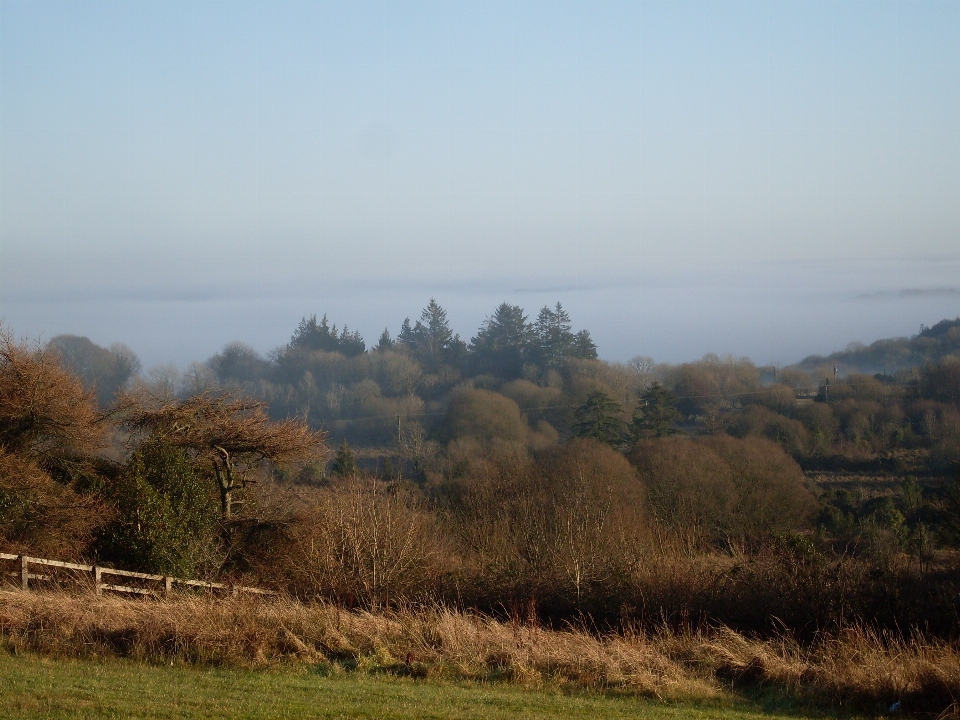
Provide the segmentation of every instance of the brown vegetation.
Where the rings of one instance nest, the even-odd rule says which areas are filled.
[[[667,699],[713,698],[733,689],[763,685],[815,705],[884,712],[896,702],[903,713],[954,711],[960,694],[960,645],[913,636],[906,639],[856,628],[818,637],[814,643],[801,645],[786,635],[758,641],[723,627],[697,632],[667,630],[598,634],[574,627],[558,630],[433,607],[381,613],[353,612],[331,605],[235,598],[219,599],[185,596],[160,601],[132,601],[122,598],[13,591],[0,595],[0,626],[5,646],[14,652],[29,651],[60,657],[126,656],[144,661],[266,667],[282,663],[337,664],[344,668],[440,678],[513,681],[529,685],[641,694]]]
[[[0,326],[0,445],[9,452],[31,460],[47,471],[68,479],[83,467],[91,455],[104,446],[107,428],[94,405],[92,395],[84,390],[80,380],[63,368],[55,353],[16,342],[6,329]]]
[[[234,502],[234,490],[244,486],[248,470],[267,461],[274,463],[303,462],[326,458],[325,433],[311,431],[303,423],[293,420],[276,422],[269,419],[263,403],[229,395],[199,394],[183,400],[155,395],[143,391],[121,397],[117,404],[121,426],[131,431],[162,436],[170,444],[189,450],[213,468],[220,493],[223,517],[232,516]]]
[[[95,408],[91,394],[84,390],[79,380],[61,366],[55,354],[17,342],[7,330],[0,325],[0,538],[5,547],[74,557],[88,545],[95,531],[110,514],[98,497],[82,492],[95,474],[95,453],[106,444],[107,426]]]

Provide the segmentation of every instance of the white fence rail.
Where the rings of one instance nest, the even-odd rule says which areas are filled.
[[[225,592],[234,595],[243,593],[269,596],[277,593],[259,588],[234,585],[121,570],[94,565],[79,564],[15,554],[0,553],[0,561],[12,561],[18,563],[20,567],[6,574],[19,577],[20,587],[24,590],[30,590],[30,580],[46,581],[54,579],[51,573],[31,572],[30,565],[55,569],[63,569],[91,575],[96,593],[101,595],[104,590],[143,595],[157,596],[171,594],[175,585],[179,586]],[[148,587],[140,587],[104,582],[104,576],[136,579],[144,582]],[[159,587],[150,587],[149,583],[155,583]]]

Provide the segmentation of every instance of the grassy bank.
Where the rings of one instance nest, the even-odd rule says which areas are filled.
[[[506,693],[510,685],[543,691],[654,699],[670,702],[716,702],[735,694],[764,692],[800,707],[881,713],[898,701],[902,712],[944,712],[954,708],[960,693],[960,646],[918,637],[903,639],[852,629],[803,646],[786,637],[775,640],[755,640],[725,629],[697,633],[597,634],[578,629],[557,630],[501,621],[438,608],[376,614],[343,610],[333,606],[238,598],[188,597],[157,601],[51,593],[12,592],[0,595],[0,628],[8,652],[62,659],[129,659],[180,670],[189,666],[268,670],[265,674],[249,676],[251,683],[268,682],[279,669],[302,678],[383,678],[491,685]]]
[[[0,657],[0,674],[4,679],[0,695],[4,718],[257,718],[361,718],[396,719],[433,718],[456,719],[539,718],[634,718],[640,716],[654,720],[697,718],[723,718],[731,720],[790,717],[788,713],[769,711],[742,701],[689,702],[681,704],[667,704],[635,697],[571,694],[499,684],[467,684],[329,671],[325,666],[286,667],[267,671],[151,666],[123,660],[58,660],[5,654]]]

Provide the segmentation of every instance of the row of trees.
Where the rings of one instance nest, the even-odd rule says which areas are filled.
[[[530,322],[520,306],[503,303],[486,320],[468,344],[450,329],[446,311],[432,298],[414,325],[406,317],[396,338],[385,328],[373,350],[381,352],[398,351],[413,357],[428,372],[437,372],[445,365],[456,367],[463,375],[489,374],[505,380],[523,377],[525,366],[533,365],[538,369],[562,367],[568,358],[597,358],[597,351],[588,331],[572,332],[570,317],[559,302],[552,308],[544,306],[535,322]],[[302,320],[287,347],[280,350],[278,356],[291,352],[336,352],[350,359],[365,352],[366,346],[361,335],[344,326],[338,335],[336,323],[331,327],[325,315],[319,323],[314,315]],[[250,367],[236,367],[223,359],[216,365],[220,379],[250,379]],[[537,371],[528,367],[527,373]]]
[[[960,541],[960,489],[936,475],[903,480],[900,491],[848,494],[809,483],[804,473],[847,451],[858,414],[873,408],[896,429],[920,422],[914,435],[898,435],[907,462],[936,446],[921,425],[956,438],[944,421],[959,410],[954,365],[929,366],[903,385],[867,376],[850,376],[816,397],[804,397],[744,359],[710,357],[682,366],[658,366],[642,358],[622,366],[574,356],[534,377],[462,376],[443,390],[417,395],[428,369],[407,349],[395,346],[355,354],[304,347],[286,348],[264,363],[270,373],[288,353],[349,372],[366,371],[346,392],[413,403],[434,416],[403,420],[385,446],[356,453],[344,436],[330,466],[325,435],[300,420],[269,416],[272,408],[254,396],[275,389],[264,380],[219,384],[211,362],[195,369],[190,382],[199,392],[151,392],[146,384],[120,392],[109,407],[98,409],[93,392],[65,368],[56,347],[29,347],[3,334],[0,357],[0,528],[4,548],[61,557],[84,557],[149,572],[227,574],[313,597],[377,606],[418,595],[493,609],[532,606],[557,619],[584,613],[611,621],[631,616],[706,617],[761,630],[767,613],[803,629],[891,607],[889,626],[909,627],[920,617],[947,617],[939,604],[952,602],[957,564],[937,548]],[[422,373],[416,384],[375,394],[399,362]],[[308,319],[294,337],[318,334],[349,341],[351,334]],[[760,560],[741,564],[741,553]]]
[[[759,368],[747,359],[708,355],[699,361],[670,367],[639,356],[627,364],[599,362],[587,331],[573,332],[563,307],[543,308],[535,322],[529,322],[522,308],[505,303],[499,306],[467,344],[451,331],[444,309],[431,300],[415,324],[405,321],[396,340],[385,332],[377,346],[367,352],[360,334],[312,317],[303,319],[288,344],[265,358],[240,343],[231,344],[202,364],[195,364],[180,383],[158,377],[151,385],[156,391],[186,394],[226,390],[264,402],[273,419],[299,416],[314,428],[328,430],[336,444],[346,438],[352,445],[389,447],[415,437],[443,444],[471,432],[488,437],[496,426],[537,446],[571,437],[590,437],[615,445],[676,432],[729,432],[741,437],[755,435],[774,440],[803,463],[818,458],[864,457],[912,448],[928,453],[932,467],[946,468],[955,453],[956,364],[946,355],[943,362],[892,374],[852,374],[836,379],[832,367]],[[83,337],[59,336],[49,344],[97,395],[102,406],[135,377],[136,359],[123,345],[104,350]],[[943,321],[914,339],[949,339],[960,330],[960,321]],[[462,395],[471,402],[453,400]],[[802,394],[812,402],[796,400]]]

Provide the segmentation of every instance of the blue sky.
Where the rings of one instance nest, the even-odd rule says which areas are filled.
[[[954,2],[681,2],[475,3],[1,2],[0,7],[0,318],[17,333],[46,338],[65,331],[128,344],[148,363],[203,359],[234,339],[266,351],[286,341],[303,314],[326,313],[374,341],[386,324],[393,333],[435,295],[465,337],[504,299],[535,312],[559,299],[594,336],[604,358],[623,360],[640,353],[675,362],[713,351],[781,362],[883,336],[902,335],[960,311],[960,5]]]

